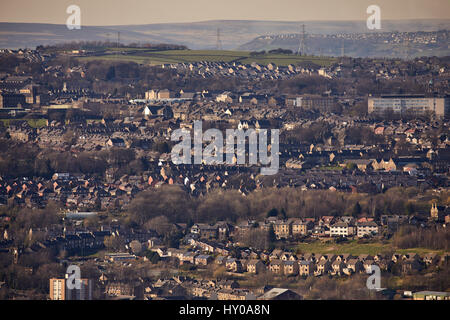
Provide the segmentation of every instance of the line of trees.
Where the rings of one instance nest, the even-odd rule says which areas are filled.
[[[431,229],[426,229],[414,226],[403,226],[394,234],[393,239],[393,244],[400,248],[412,248],[419,247],[432,249],[437,250],[444,250],[448,251],[450,248],[450,231],[448,228],[438,227]]]
[[[71,41],[73,42],[68,42],[49,45],[40,45],[36,47],[36,50],[43,52],[51,52],[63,50],[95,50],[106,49],[111,47],[128,48],[145,48],[157,50],[185,50],[189,48],[184,45],[171,44],[159,43],[137,43],[135,42],[127,44],[115,42],[116,41]]]
[[[132,200],[127,215],[127,221],[137,226],[144,226],[151,228],[152,224],[145,224],[157,216],[165,216],[171,223],[192,221],[197,222],[213,223],[222,220],[236,222],[248,219],[255,219],[260,221],[269,216],[278,216],[282,218],[291,218],[320,217],[324,215],[345,215],[357,217],[366,216],[377,218],[383,214],[418,214],[428,215],[430,204],[418,201],[411,201],[419,194],[420,190],[416,188],[392,188],[381,194],[371,195],[353,194],[323,190],[314,190],[302,191],[298,188],[266,188],[262,190],[256,190],[245,196],[235,190],[214,189],[202,197],[191,197],[184,188],[174,185],[163,185],[162,187],[143,191]]]
[[[104,150],[97,152],[85,151],[75,155],[69,151],[59,151],[40,149],[36,146],[17,142],[7,139],[0,139],[0,175],[4,177],[14,178],[19,177],[32,177],[34,176],[48,178],[52,176],[55,172],[64,172],[88,174],[94,175],[103,176],[107,167],[113,167],[117,169],[117,175],[141,173],[149,168],[149,165],[145,159],[136,157],[135,150],[115,147],[108,150]],[[64,136],[68,145],[74,144],[77,136],[75,132],[68,130]],[[167,149],[160,147],[162,151]],[[156,144],[154,148],[159,148]]]

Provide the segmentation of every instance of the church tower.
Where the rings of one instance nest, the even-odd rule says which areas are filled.
[[[430,213],[432,219],[433,219],[437,220],[438,218],[438,211],[437,204],[438,203],[434,202],[433,201]]]

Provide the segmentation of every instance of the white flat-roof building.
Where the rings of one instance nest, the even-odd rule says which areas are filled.
[[[434,113],[437,117],[441,118],[448,116],[450,108],[450,97],[427,97],[423,95],[384,95],[377,97],[368,97],[368,113],[375,113],[382,114],[388,111],[398,114],[402,114],[423,115],[429,112]]]

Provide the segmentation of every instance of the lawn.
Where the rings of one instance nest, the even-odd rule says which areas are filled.
[[[328,253],[338,254],[342,254],[346,253],[355,255],[366,254],[375,255],[383,252],[392,251],[404,254],[409,252],[418,254],[431,253],[436,253],[442,255],[444,251],[421,248],[399,249],[393,246],[391,242],[383,243],[379,242],[367,243],[360,243],[356,240],[340,243],[316,241],[311,243],[301,243],[292,248],[303,253],[315,253],[324,254]]]
[[[40,128],[46,126],[47,120],[42,118],[40,119],[0,119],[1,123],[2,122],[5,127],[10,126],[11,122],[13,123],[16,121],[22,120],[26,120],[31,127],[36,128]]]
[[[319,170],[328,171],[342,171],[343,169],[343,167],[337,166],[323,166],[319,168]]]
[[[175,63],[187,63],[203,61],[214,62],[238,62],[242,64],[250,64],[253,62],[263,65],[271,63],[281,66],[286,66],[290,64],[297,64],[301,62],[311,62],[321,66],[328,66],[334,62],[335,58],[324,57],[304,56],[280,54],[267,54],[250,57],[250,52],[242,51],[214,50],[172,50],[158,51],[139,48],[134,49],[128,48],[131,52],[124,54],[114,54],[114,47],[105,52],[110,54],[86,57],[79,57],[81,61],[105,60],[112,61],[129,61],[141,64],[151,64],[153,65]]]

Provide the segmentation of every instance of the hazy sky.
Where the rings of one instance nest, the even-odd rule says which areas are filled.
[[[363,20],[367,19],[366,8],[370,5],[375,4],[380,6],[382,19],[394,20],[401,19],[450,19],[450,0],[444,0],[278,0],[112,0],[24,0],[20,1],[0,0],[0,22],[31,22],[64,24],[68,16],[65,9],[72,4],[77,4],[81,9],[81,25],[109,25],[144,24],[170,22],[186,22],[212,20],[267,20],[290,21],[321,20]]]

